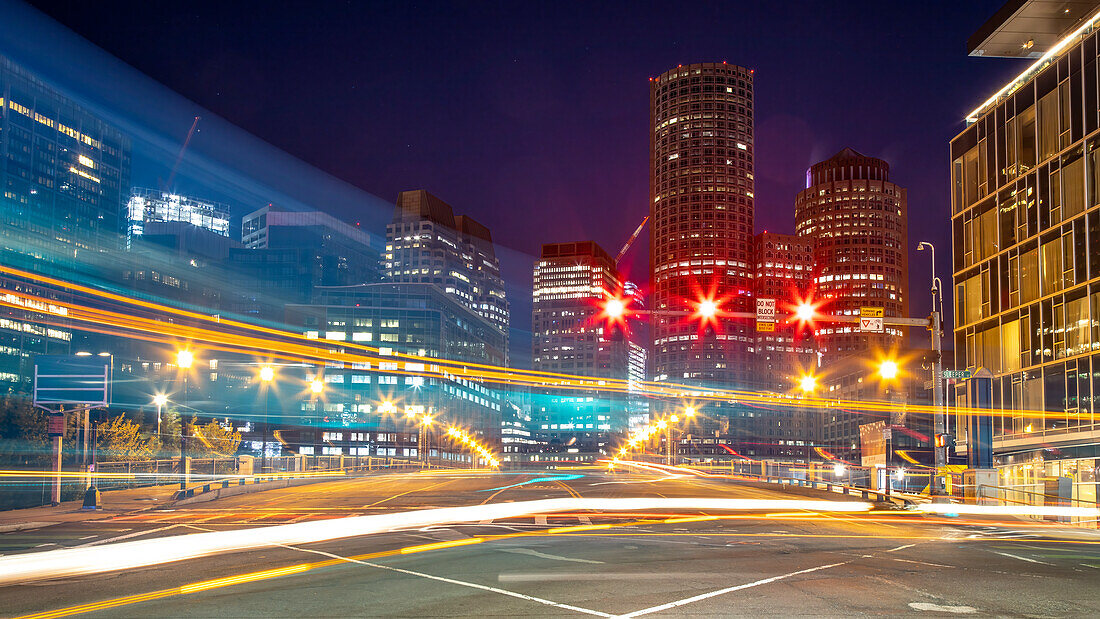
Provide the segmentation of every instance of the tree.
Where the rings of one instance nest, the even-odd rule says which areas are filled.
[[[159,442],[156,438],[143,433],[139,424],[129,420],[122,414],[100,424],[98,428],[98,443],[100,450],[100,460],[108,461],[146,460],[152,458],[158,452]]]
[[[49,468],[51,448],[47,431],[47,413],[40,409],[34,408],[29,400],[9,395],[0,399],[0,463],[17,468]]]
[[[195,425],[191,426],[190,452],[192,456],[203,457],[229,457],[235,455],[241,440],[241,434],[231,426],[228,428],[224,427],[215,420],[211,420],[208,424],[201,426]]]

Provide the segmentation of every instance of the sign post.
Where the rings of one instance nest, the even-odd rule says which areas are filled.
[[[106,408],[110,403],[113,365],[111,356],[105,354],[100,356],[82,355],[39,355],[35,357],[33,391],[33,405],[49,413],[47,431],[51,440],[51,463],[54,475],[51,491],[51,504],[58,505],[61,499],[61,468],[62,440],[66,426],[66,406],[70,407],[69,412],[83,412],[97,408]],[[89,491],[99,495],[93,484]]]

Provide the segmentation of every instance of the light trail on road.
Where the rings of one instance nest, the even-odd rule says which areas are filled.
[[[418,510],[396,513],[361,516],[161,538],[83,548],[53,550],[34,554],[0,557],[0,584],[85,575],[144,567],[232,552],[273,546],[312,543],[427,526],[501,519],[571,510],[614,511],[622,510],[683,509],[725,511],[782,511],[799,510],[854,513],[870,511],[871,503],[855,501],[768,499],[662,498],[575,498],[571,497],[518,502]]]

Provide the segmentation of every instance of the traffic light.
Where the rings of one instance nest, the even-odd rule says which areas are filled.
[[[935,446],[938,448],[954,448],[956,445],[956,441],[953,434],[946,433],[936,434],[935,441]]]

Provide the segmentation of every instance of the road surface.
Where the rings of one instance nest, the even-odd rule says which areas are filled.
[[[879,510],[861,514],[834,514],[802,510],[740,513],[682,510],[645,513],[577,512],[456,524],[237,552],[123,571],[0,587],[0,615],[135,617],[539,616],[548,615],[848,616],[856,614],[1063,616],[1100,616],[1100,536],[1039,523],[953,519]],[[216,501],[0,534],[0,553],[6,556],[204,532],[248,529],[327,519],[337,531],[343,518],[429,508],[565,497],[663,497],[761,499],[841,499],[822,492],[785,490],[733,480],[646,473],[608,475],[588,470],[526,473],[407,473],[344,479],[221,499]]]

